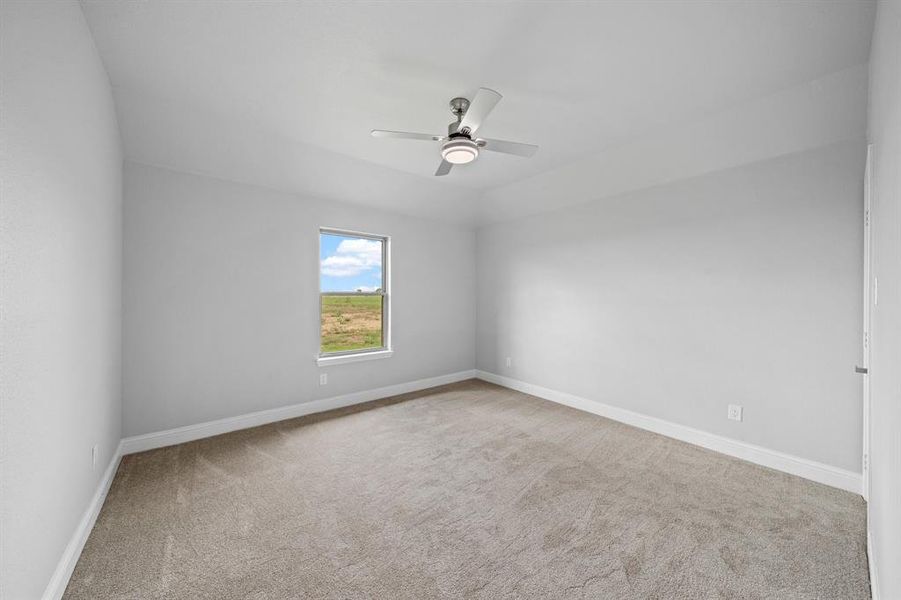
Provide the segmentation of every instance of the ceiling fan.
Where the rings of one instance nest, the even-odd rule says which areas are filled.
[[[478,157],[481,150],[510,154],[530,158],[539,148],[535,145],[475,137],[473,136],[502,97],[498,92],[487,88],[480,88],[472,101],[461,97],[453,98],[450,102],[450,108],[457,120],[448,125],[448,132],[447,136],[419,133],[381,130],[371,130],[371,136],[378,137],[421,140],[441,142],[440,151],[442,161],[435,173],[436,177],[448,174],[453,166],[472,162]]]

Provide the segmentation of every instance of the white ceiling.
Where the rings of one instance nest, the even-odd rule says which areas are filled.
[[[690,122],[867,61],[874,4],[859,1],[639,2],[260,2],[223,1],[123,2],[86,0],[84,10],[113,85],[127,156],[132,160],[446,219],[470,220],[481,198],[529,177],[603,153],[672,124]],[[369,129],[378,128],[443,133],[452,118],[446,103],[455,95],[470,95],[480,86],[492,87],[505,95],[480,132],[483,136],[539,144],[539,152],[531,160],[488,153],[441,179],[431,176],[439,161],[438,149],[427,142],[370,138]]]

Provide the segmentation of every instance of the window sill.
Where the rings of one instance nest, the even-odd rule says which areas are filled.
[[[316,360],[318,367],[327,366],[381,359],[388,358],[393,355],[393,350],[387,349],[375,351],[331,356],[318,357]]]

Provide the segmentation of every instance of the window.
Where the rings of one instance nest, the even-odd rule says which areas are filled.
[[[345,362],[341,359],[357,360],[365,358],[379,358],[390,355],[389,342],[389,320],[387,280],[389,238],[381,236],[324,228],[320,232],[320,362]]]

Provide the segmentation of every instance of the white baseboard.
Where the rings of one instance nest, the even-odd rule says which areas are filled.
[[[867,553],[870,582],[871,596],[872,600],[880,600],[878,578],[876,564],[873,552],[873,547],[871,533],[869,529],[869,521],[868,519],[867,530]]]
[[[117,446],[106,470],[90,502],[64,552],[42,596],[42,600],[59,600],[63,595],[85,544],[94,525],[105,500],[119,465],[122,454],[122,443],[120,442]]]
[[[862,494],[862,475],[857,473],[747,443],[602,403],[485,371],[477,371],[477,377],[483,380],[574,408],[595,414],[630,425],[696,445],[757,464],[858,494]]]
[[[128,437],[122,439],[122,454],[125,455],[157,448],[174,445],[239,430],[321,412],[456,382],[477,377],[475,369],[368,390],[231,417],[152,433]]]
[[[234,431],[434,387],[477,377],[483,380],[703,447],[768,467],[859,494],[863,488],[860,474],[745,443],[627,410],[484,371],[470,370],[283,407],[147,434],[125,438],[119,444],[89,505],[64,552],[43,595],[43,600],[58,600],[62,596],[107,495],[122,456],[133,453],[177,444]],[[873,599],[878,600],[878,587],[870,537],[868,532],[867,541]]]

